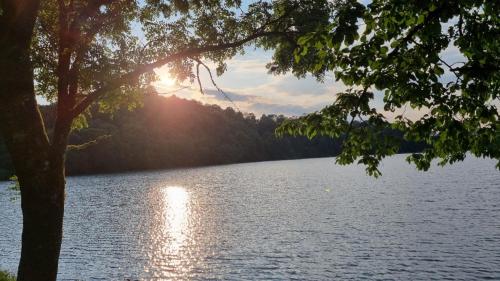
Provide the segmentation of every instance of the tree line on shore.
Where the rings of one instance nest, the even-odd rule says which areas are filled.
[[[174,96],[166,97],[150,93],[144,98],[142,106],[132,111],[121,109],[111,115],[92,109],[87,120],[88,126],[82,129],[74,130],[70,136],[70,149],[67,155],[66,173],[70,175],[83,174],[120,172],[125,171],[200,166],[261,161],[337,156],[341,148],[341,140],[324,137],[320,137],[310,140],[305,137],[297,137],[285,136],[280,138],[275,135],[275,130],[287,117],[280,115],[263,115],[258,118],[253,114],[244,114],[231,108],[223,109],[216,105],[204,105],[198,102],[179,98]],[[0,138],[0,178],[5,179],[14,173],[9,156]],[[40,109],[45,118],[47,128],[53,128],[55,106],[45,106]],[[421,151],[424,145],[405,141],[399,151],[403,153]],[[388,134],[402,135],[395,130],[388,130]]]

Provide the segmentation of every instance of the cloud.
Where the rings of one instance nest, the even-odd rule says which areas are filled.
[[[327,77],[324,83],[318,82],[314,77],[307,77],[303,79],[299,79],[290,74],[278,76],[267,74],[265,56],[260,58],[254,56],[251,60],[239,57],[228,62],[227,72],[220,77],[215,77],[216,83],[229,97],[230,101],[221,93],[216,90],[206,72],[200,73],[200,79],[204,88],[204,95],[200,94],[197,83],[181,85],[173,85],[159,81],[154,84],[158,91],[167,95],[174,95],[183,98],[196,100],[208,104],[216,104],[222,107],[236,107],[244,112],[251,112],[257,115],[264,114],[282,114],[290,116],[298,116],[318,110],[334,101],[336,92],[341,91],[346,88],[339,83],[334,83],[332,77]],[[208,64],[209,68],[214,69],[214,65]],[[157,73],[168,73],[162,70]],[[168,81],[167,77],[162,81]]]
[[[227,101],[227,97],[228,99],[234,102],[249,101],[257,98],[257,96],[236,94],[238,93],[224,91],[224,94],[219,91],[215,89],[207,89],[203,91],[206,95],[210,95],[211,96],[215,99],[221,101]]]
[[[215,89],[205,89],[203,95],[197,88],[191,87],[175,91],[171,91],[162,95],[169,96],[175,96],[186,99],[199,101],[205,104],[217,104],[223,108],[232,107],[237,109],[245,113],[253,113],[258,116],[264,114],[280,114],[288,116],[300,116],[318,110],[331,103],[331,97],[323,99],[311,101],[313,99],[309,96],[296,96],[288,102],[286,99],[270,98],[263,95],[251,95],[247,93],[243,94],[230,91],[224,92],[226,96]]]
[[[238,56],[227,62],[227,70],[221,77],[214,77],[218,87],[222,89],[234,103],[229,101],[219,92],[215,88],[206,71],[201,71],[200,76],[205,95],[200,94],[197,83],[180,85],[171,85],[168,78],[154,84],[159,92],[177,96],[188,99],[192,99],[209,104],[216,104],[222,107],[238,107],[241,111],[254,113],[258,115],[263,114],[282,114],[290,116],[298,116],[318,110],[334,102],[337,93],[345,91],[347,87],[340,82],[336,82],[331,74],[327,75],[323,82],[318,82],[314,77],[308,76],[301,80],[290,74],[277,76],[269,74],[265,66],[272,58],[272,53],[258,49],[246,48],[243,56]],[[415,120],[425,114],[427,110],[416,110],[409,107],[399,109],[395,113],[383,111],[383,93],[375,90],[375,100],[370,104],[392,120],[399,113],[405,112],[405,116]],[[465,60],[458,49],[452,45],[442,52],[442,58],[451,63]],[[447,70],[441,81],[451,81],[455,77]],[[216,66],[212,63],[206,63],[213,71]],[[163,75],[168,75],[168,71],[158,71]],[[186,89],[179,90],[177,89],[188,86]]]
[[[280,104],[258,103],[254,103],[249,106],[250,111],[260,115],[260,114],[271,113],[279,115],[292,116],[302,116],[306,112],[312,112],[320,108],[303,107],[305,106],[289,104]]]

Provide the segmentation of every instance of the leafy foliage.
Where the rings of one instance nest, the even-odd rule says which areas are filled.
[[[268,48],[277,48],[281,54],[293,52],[294,46],[289,42],[295,42],[299,35],[315,30],[319,23],[328,19],[328,10],[323,11],[324,7],[329,6],[328,1],[257,1],[244,5],[238,0],[212,1],[166,1],[162,0],[132,1],[123,0],[61,1],[42,1],[32,46],[32,56],[34,63],[37,94],[43,96],[50,101],[58,101],[62,98],[61,91],[75,100],[69,103],[77,104],[101,89],[106,89],[99,96],[99,105],[102,111],[113,112],[120,107],[140,104],[139,92],[157,78],[152,71],[156,67],[167,65],[173,76],[180,80],[192,80],[196,78],[195,66],[198,59],[211,60],[217,65],[217,74],[221,74],[226,70],[225,61],[238,53],[243,53],[246,42],[266,36],[257,43]],[[206,51],[188,53],[175,57],[178,53],[188,50],[200,50],[205,47]],[[319,18],[315,16],[320,12],[324,15]],[[275,38],[287,38],[284,42]],[[79,119],[76,128],[82,124]]]
[[[6,271],[4,271],[0,270],[0,281],[14,281],[16,280],[15,276]]]
[[[9,188],[12,190],[19,191],[20,189],[20,185],[18,179],[16,175],[14,175],[9,178],[9,179],[11,182],[11,184]]]
[[[391,138],[379,138],[383,129],[389,127],[403,131],[405,140],[426,142],[429,146],[421,153],[416,153],[408,157],[408,161],[415,163],[418,169],[427,170],[432,160],[438,158],[441,165],[463,160],[470,151],[474,156],[498,159],[500,168],[499,96],[500,90],[500,20],[498,16],[500,1],[463,0],[445,1],[416,1],[376,0],[365,6],[353,0],[335,1],[335,12],[328,23],[300,38],[293,57],[298,64],[305,59],[308,71],[319,77],[328,72],[333,72],[336,79],[351,87],[345,92],[339,93],[334,104],[320,111],[283,124],[277,132],[281,134],[306,135],[311,138],[317,135],[344,136],[343,150],[337,162],[345,164],[357,161],[366,165],[368,173],[378,176],[377,165],[382,158],[396,152],[401,142]],[[419,111],[421,117],[414,119],[406,117],[404,113],[407,106]],[[384,111],[377,110],[372,103],[383,98]],[[305,69],[288,64],[284,69],[302,73]],[[401,111],[393,120],[388,120],[384,113]],[[362,126],[353,126],[354,119],[365,120]]]

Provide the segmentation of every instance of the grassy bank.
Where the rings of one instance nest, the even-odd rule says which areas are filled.
[[[16,280],[15,276],[6,271],[4,271],[0,270],[0,281],[16,281]]]

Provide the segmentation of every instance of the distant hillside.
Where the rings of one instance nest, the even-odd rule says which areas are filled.
[[[203,105],[197,102],[171,97],[164,97],[156,95],[150,95],[144,99],[144,106],[133,111],[121,110],[112,117],[106,114],[94,112],[87,128],[74,132],[70,137],[70,144],[82,144],[98,138],[98,142],[83,149],[69,151],[67,158],[67,174],[102,173],[149,169],[155,169],[222,164],[271,160],[291,159],[334,156],[338,154],[340,149],[340,142],[325,137],[317,138],[311,141],[303,137],[287,137],[280,139],[275,137],[274,130],[286,117],[273,115],[264,115],[258,118],[251,114],[245,115],[230,108],[224,110],[215,105]],[[11,165],[3,143],[0,138],[0,176],[12,173]],[[52,113],[54,107],[45,107],[41,110],[46,117],[47,127],[51,128],[53,124]],[[401,152],[418,151],[422,146],[409,143],[405,143]]]

